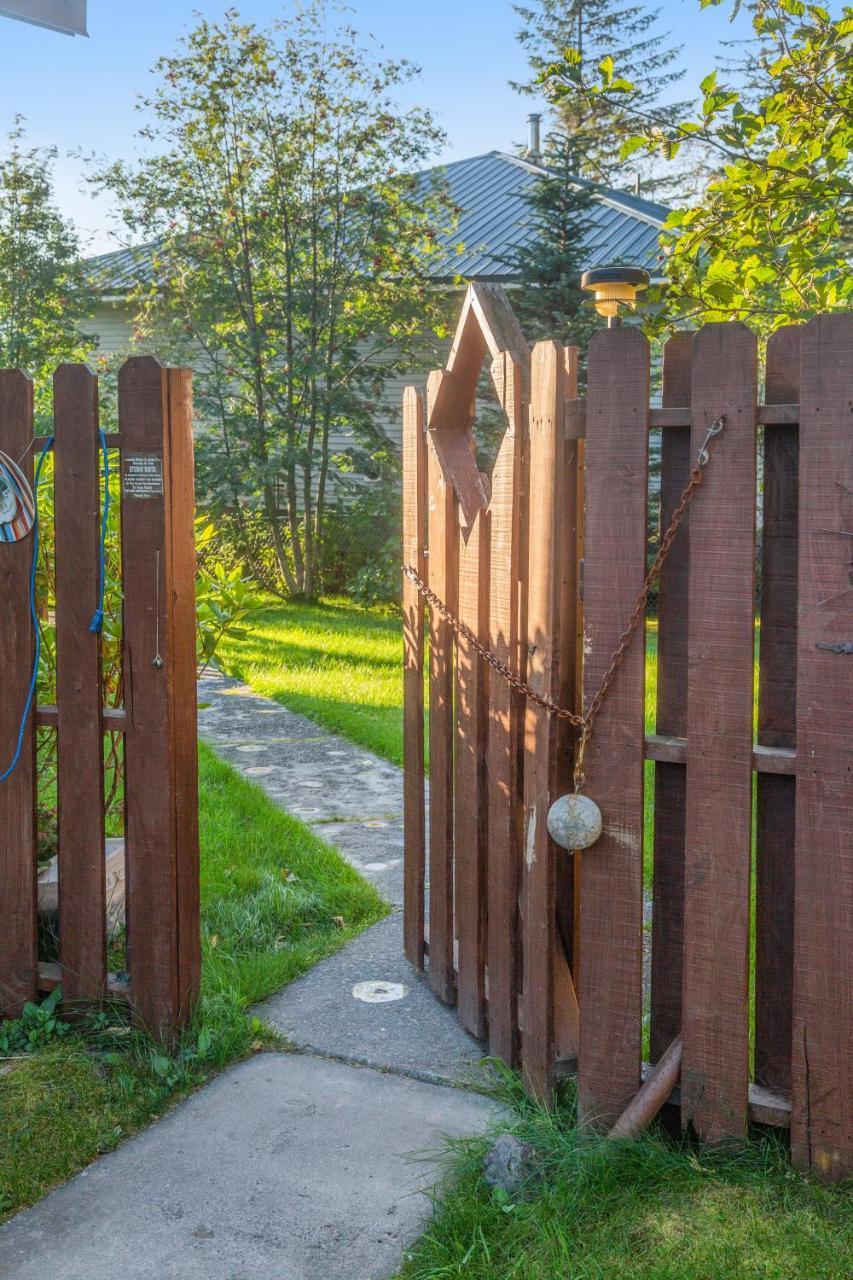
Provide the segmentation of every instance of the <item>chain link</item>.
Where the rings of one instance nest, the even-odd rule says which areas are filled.
[[[703,480],[704,469],[710,459],[709,446],[711,440],[723,431],[726,421],[725,415],[721,415],[711,425],[700,449],[695,463],[636,601],[635,606],[612,654],[607,668],[586,710],[581,714],[562,706],[553,699],[536,691],[480,641],[470,627],[450,610],[446,604],[429,587],[411,565],[403,565],[403,573],[415,586],[421,595],[458,637],[465,639],[494,671],[508,682],[510,686],[543,709],[568,722],[580,732],[574,772],[575,791],[579,791],[584,781],[584,762],[586,749],[597,717],[644,616],[649,596],[659,578],[679,529],[696,492]]]

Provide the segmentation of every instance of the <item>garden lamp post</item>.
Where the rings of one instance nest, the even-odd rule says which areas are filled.
[[[635,307],[638,292],[647,288],[650,282],[649,274],[643,269],[624,266],[614,266],[591,269],[583,274],[581,280],[581,289],[593,293],[595,309],[601,315],[607,317],[608,327],[618,327],[622,324],[621,307]]]

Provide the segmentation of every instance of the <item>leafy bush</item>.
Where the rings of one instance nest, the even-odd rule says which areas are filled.
[[[323,532],[321,575],[323,590],[329,594],[346,594],[359,604],[368,605],[392,603],[398,599],[400,582],[401,501],[398,489],[389,479],[384,480],[354,497],[344,496],[327,510]]]

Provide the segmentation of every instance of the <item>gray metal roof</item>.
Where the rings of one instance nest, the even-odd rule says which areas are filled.
[[[505,259],[534,236],[525,195],[548,170],[497,150],[483,155],[450,163],[421,173],[420,181],[426,188],[441,180],[447,184],[450,198],[461,210],[453,232],[441,238],[446,251],[430,263],[430,276],[438,282],[461,278],[498,281],[511,284],[515,273]],[[654,276],[661,273],[662,257],[658,239],[669,208],[621,191],[593,189],[594,203],[589,213],[590,227],[585,248],[588,266],[622,262],[643,267]],[[90,279],[102,295],[117,295],[129,291],[137,281],[149,277],[152,245],[110,253],[88,260]]]

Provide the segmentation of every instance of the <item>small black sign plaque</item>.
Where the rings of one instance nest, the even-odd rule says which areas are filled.
[[[138,499],[158,498],[163,496],[163,469],[162,458],[157,455],[132,453],[124,456],[124,477],[123,492],[126,497]]]

